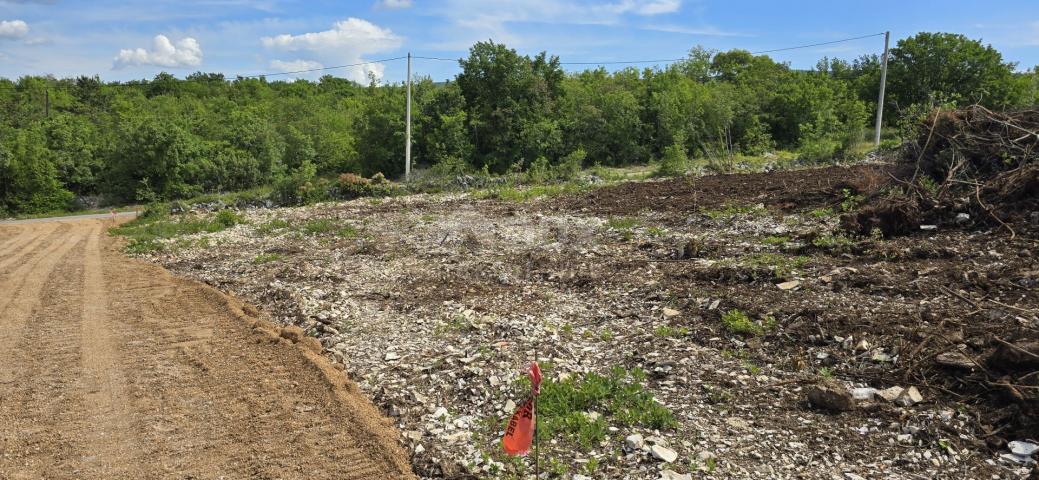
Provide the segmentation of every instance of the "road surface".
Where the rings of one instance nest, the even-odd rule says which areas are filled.
[[[259,319],[256,310],[205,285],[174,277],[159,267],[122,257],[106,231],[113,219],[80,218],[0,225],[0,479],[273,478],[411,478],[407,458],[397,443],[396,433],[346,377],[314,352],[314,343],[297,339]]]

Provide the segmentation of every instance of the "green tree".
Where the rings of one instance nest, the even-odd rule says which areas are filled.
[[[944,103],[950,101],[963,104],[978,103],[992,107],[1003,108],[1020,103],[1022,93],[1018,85],[1012,80],[1016,63],[1004,62],[1001,54],[993,48],[959,34],[921,32],[914,36],[900,40],[890,53],[889,70],[889,97],[893,106],[904,109],[916,104]],[[893,121],[895,116],[888,116]]]

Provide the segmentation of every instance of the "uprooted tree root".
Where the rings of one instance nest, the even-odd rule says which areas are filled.
[[[1014,236],[1022,229],[1035,231],[1039,220],[1039,128],[1039,109],[994,112],[979,105],[951,111],[934,110],[920,125],[917,138],[903,147],[901,174],[895,177],[897,189],[876,195],[860,209],[842,218],[844,228],[855,233],[868,234],[878,230],[888,237],[907,234],[917,230],[921,224],[991,227],[1002,228]]]

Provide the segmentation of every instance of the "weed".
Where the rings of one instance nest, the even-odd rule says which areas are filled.
[[[761,242],[767,245],[784,246],[790,241],[790,237],[783,235],[772,235],[764,238]]]
[[[744,334],[755,336],[764,334],[765,330],[763,326],[754,322],[744,313],[737,309],[733,309],[723,314],[721,319],[727,330],[733,333]]]
[[[663,325],[656,328],[653,332],[655,336],[663,338],[676,338],[685,336],[689,334],[689,329],[685,327],[674,327],[667,325]]]
[[[666,230],[660,227],[655,226],[647,227],[646,232],[649,236],[654,237],[661,237],[666,234]]]
[[[834,210],[828,207],[823,207],[825,208],[820,208],[810,211],[809,215],[816,218],[825,218],[830,217],[834,215]]]
[[[245,223],[245,219],[232,210],[225,209],[220,211],[216,216],[215,221],[226,229],[239,224]]]
[[[587,414],[591,411],[613,416],[620,424],[631,426],[642,426],[655,429],[670,428],[678,423],[667,408],[657,402],[641,384],[647,376],[639,369],[627,370],[622,367],[615,367],[606,375],[591,373],[579,379],[571,377],[560,381],[554,381],[547,378],[542,385],[542,392],[539,398],[539,414],[543,416],[542,427],[547,438],[564,434],[586,449],[595,447],[607,435],[607,424],[603,418]]]
[[[843,199],[840,205],[842,212],[849,212],[857,208],[865,198],[861,195],[852,194],[851,190],[846,188],[841,190]]]
[[[613,338],[613,333],[611,330],[607,329],[603,329],[599,334],[599,339],[604,342],[608,342],[612,340]]]
[[[729,205],[719,209],[715,209],[701,210],[701,213],[713,220],[732,218],[741,215],[751,215],[756,216],[765,214],[767,211],[764,206],[760,204],[754,205]]]
[[[281,219],[274,219],[270,221],[261,225],[256,228],[257,233],[265,235],[269,235],[276,231],[288,228],[290,224],[287,220]]]
[[[302,232],[306,235],[311,236],[329,234],[341,237],[356,237],[358,233],[356,228],[350,225],[342,225],[330,219],[317,219],[309,221],[303,225]]]
[[[594,457],[590,457],[584,468],[586,475],[593,476],[597,470],[599,465],[598,459]]]
[[[772,273],[773,277],[778,280],[786,280],[792,277],[801,269],[808,264],[809,258],[805,256],[800,256],[792,257],[780,254],[767,252],[765,253],[759,253],[747,256],[742,259],[744,264],[751,267],[760,267],[769,269]]]
[[[129,241],[125,249],[126,253],[135,254],[147,253],[166,249],[161,240],[187,235],[202,233],[213,233],[218,232],[243,221],[240,216],[228,210],[222,211],[214,217],[192,216],[179,217],[175,220],[165,213],[152,209],[149,214],[117,227],[110,229],[110,233],[127,237]]]
[[[829,367],[821,367],[818,371],[819,375],[823,378],[833,378],[833,372],[831,368]]]
[[[830,233],[814,238],[812,244],[817,247],[830,250],[841,250],[854,244],[853,240],[842,234],[841,233],[835,234]]]
[[[264,264],[272,262],[277,261],[283,258],[282,254],[274,253],[264,253],[257,256],[253,258],[252,263],[257,265]]]
[[[630,217],[610,217],[607,222],[608,226],[612,229],[619,230],[630,230],[641,225],[638,219]]]

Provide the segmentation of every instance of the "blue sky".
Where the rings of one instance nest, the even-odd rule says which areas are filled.
[[[29,74],[99,75],[106,80],[149,78],[164,70],[181,77],[195,71],[250,75],[341,65],[400,56],[410,51],[416,55],[455,58],[464,56],[469,44],[489,38],[530,54],[545,50],[568,62],[679,58],[696,44],[715,49],[745,48],[754,51],[829,41],[890,30],[893,42],[920,31],[959,32],[993,45],[1024,70],[1039,64],[1039,2],[1022,0],[994,1],[817,1],[613,0],[597,2],[582,0],[354,0],[350,1],[208,0],[171,2],[159,0],[0,0],[0,76],[11,78]],[[810,68],[822,56],[850,58],[883,50],[881,36],[851,42],[770,54],[798,68]],[[394,61],[330,71],[336,75],[360,81],[371,73],[390,83],[405,79],[404,62]],[[454,76],[457,63],[415,60],[414,72],[440,80]],[[294,76],[314,79],[321,74],[299,74]]]

